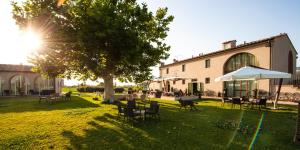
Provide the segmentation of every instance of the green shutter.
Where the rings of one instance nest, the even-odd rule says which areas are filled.
[[[204,84],[200,82],[198,84],[198,91],[201,93],[205,92],[204,91]]]
[[[192,84],[193,83],[188,83],[188,93],[192,93],[192,89],[193,91],[192,86],[193,88]]]

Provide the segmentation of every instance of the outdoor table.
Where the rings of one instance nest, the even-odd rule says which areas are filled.
[[[251,104],[251,107],[252,109],[254,104],[255,106],[258,102],[258,99],[251,98],[253,99],[249,99],[249,103]]]

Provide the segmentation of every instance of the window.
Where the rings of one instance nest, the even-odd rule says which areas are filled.
[[[210,68],[210,59],[206,59],[208,60],[205,60],[205,68]]]
[[[238,53],[229,58],[224,65],[224,74],[234,71],[242,67],[247,66],[259,66],[258,62],[253,54],[247,53]]]
[[[176,83],[175,79],[173,82],[173,85],[177,84]]]
[[[257,85],[256,84],[254,81],[225,81],[224,84],[224,93],[225,97],[232,97],[253,96],[252,94]],[[239,53],[232,56],[228,59],[224,65],[224,68],[223,73],[225,74],[236,70],[242,67],[247,66],[259,66],[259,64],[257,60],[253,54],[247,53]]]
[[[186,71],[185,70],[185,64],[183,64],[182,67],[182,72]]]
[[[169,72],[169,68],[166,69],[166,74],[170,73]]]
[[[208,84],[210,83],[210,78],[208,77],[209,78],[205,78],[205,83]]]
[[[185,84],[185,80],[183,78],[182,83],[183,84]]]

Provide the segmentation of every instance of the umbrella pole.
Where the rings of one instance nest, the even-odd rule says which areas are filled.
[[[283,80],[284,79],[280,78],[277,92],[276,91],[276,95],[274,103],[274,109],[278,108],[277,107],[277,104],[280,94],[282,84]]]

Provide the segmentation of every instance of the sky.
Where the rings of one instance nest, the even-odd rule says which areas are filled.
[[[138,0],[138,2],[145,2],[149,6],[150,10],[154,11],[159,7],[168,7],[169,13],[175,17],[174,21],[170,25],[170,29],[166,41],[171,47],[169,59],[164,62],[171,63],[174,58],[180,60],[192,57],[198,55],[220,50],[222,42],[230,40],[237,40],[238,44],[272,36],[281,33],[287,33],[299,54],[300,42],[300,0],[210,0]],[[0,63],[11,64],[27,64],[27,55],[31,54],[30,46],[26,45],[26,39],[20,37],[21,34],[11,17],[11,9],[9,4],[9,0],[0,0],[0,53]],[[159,75],[158,67],[154,67],[153,73],[156,77]],[[300,66],[300,61],[297,59],[297,66]],[[75,84],[75,80],[69,82]]]

